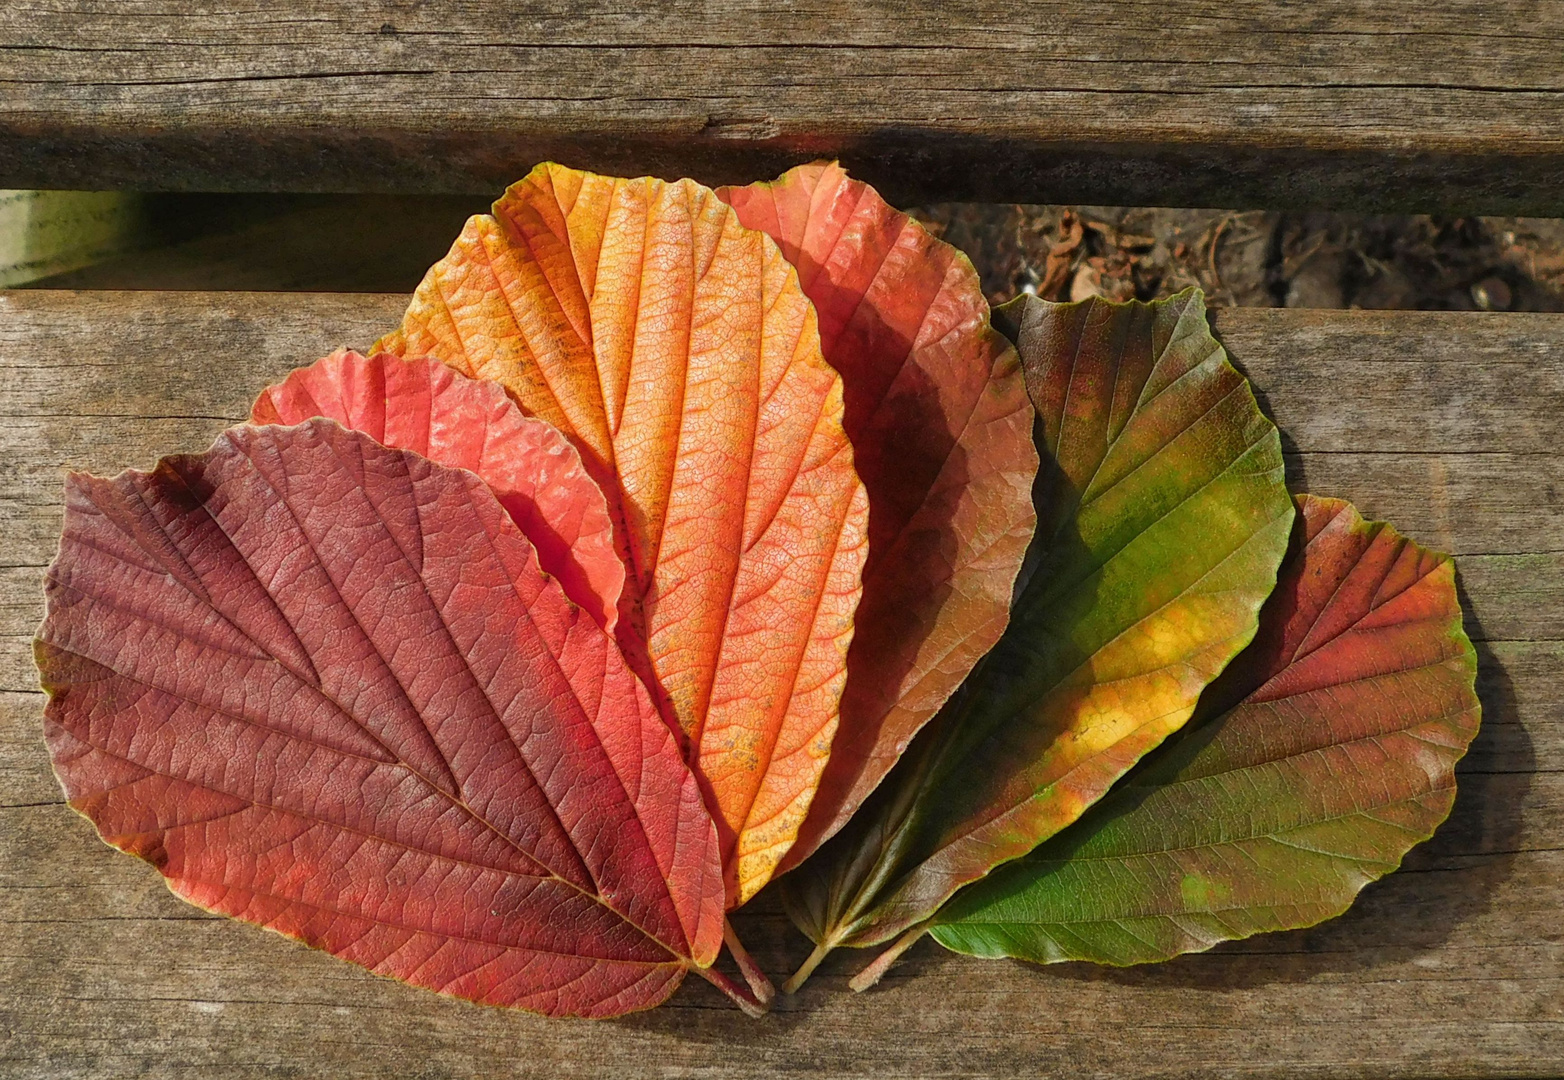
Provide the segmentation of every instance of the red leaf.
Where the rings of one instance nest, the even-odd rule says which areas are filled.
[[[578,453],[555,427],[523,416],[497,384],[465,377],[435,360],[405,360],[384,352],[367,358],[345,348],[291,374],[281,383],[264,389],[251,411],[252,423],[292,425],[322,415],[391,447],[410,450],[443,465],[470,469],[486,482],[534,546],[542,570],[557,577],[567,597],[586,610],[608,631],[614,631],[625,569],[615,550],[611,522],[603,493],[584,470]]]
[[[35,649],[49,693],[45,734],[70,804],[92,820],[105,840],[154,864],[177,894],[202,907],[265,926],[391,977],[475,1001],[562,1015],[606,1016],[658,1004],[689,969],[710,965],[722,942],[723,886],[715,828],[672,735],[609,637],[541,573],[528,542],[481,480],[318,419],[295,428],[241,427],[223,434],[206,454],[164,459],[152,473],[70,477],[61,550],[47,577],[48,614]]]
[[[843,378],[845,427],[870,504],[869,548],[837,735],[815,800],[782,869],[796,865],[839,829],[886,774],[913,736],[950,696],[1007,626],[1012,589],[1036,521],[1030,489],[1039,464],[1032,436],[1033,415],[1014,348],[989,324],[989,308],[970,260],[831,163],[795,167],[775,182],[718,190],[746,226],[770,234],[797,269],[802,287],[817,309],[823,354]]]

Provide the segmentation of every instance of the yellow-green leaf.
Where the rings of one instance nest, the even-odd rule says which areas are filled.
[[[796,921],[820,946],[871,945],[908,931],[915,937],[955,890],[1028,851],[1075,820],[1136,762],[1189,719],[1202,691],[1254,636],[1258,611],[1273,587],[1292,519],[1277,433],[1207,328],[1202,299],[1192,291],[1157,304],[1053,304],[1027,297],[998,311],[995,323],[1016,341],[1038,417],[1043,461],[1036,490],[1038,534],[1008,632],[851,824],[793,877],[788,899]]]

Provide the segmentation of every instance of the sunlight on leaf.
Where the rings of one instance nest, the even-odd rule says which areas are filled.
[[[557,577],[568,598],[585,609],[608,631],[614,631],[625,572],[616,550],[604,495],[584,470],[578,454],[557,430],[542,422],[524,417],[497,384],[465,378],[436,360],[406,360],[384,353],[368,357],[341,349],[262,391],[251,411],[252,423],[292,425],[322,415],[391,447],[411,450],[442,465],[470,469],[486,482],[534,546],[542,570]]]

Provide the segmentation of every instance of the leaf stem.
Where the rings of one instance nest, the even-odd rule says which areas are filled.
[[[762,1005],[769,1006],[776,994],[775,988],[768,977],[746,950],[736,933],[729,919],[724,918],[723,931],[724,941],[751,990]]]
[[[767,1005],[756,998],[748,988],[738,983],[714,967],[694,967],[696,972],[731,999],[750,1018],[760,1018],[770,1010]]]
[[[928,922],[917,924],[907,931],[848,983],[853,992],[862,992],[877,984],[892,964],[927,932]]]
[[[790,995],[796,993],[809,978],[822,960],[832,951],[833,947],[830,943],[822,943],[816,945],[814,949],[799,968],[784,982],[782,988],[783,992]]]
[[[885,816],[895,823],[883,840],[868,869],[867,877],[859,883],[850,901],[839,912],[830,932],[839,939],[848,936],[850,926],[855,926],[876,906],[880,893],[891,885],[902,872],[901,860],[917,839],[911,828],[919,814],[921,797],[934,786],[941,762],[949,748],[959,744],[962,726],[970,710],[975,695],[961,692],[978,681],[990,659],[986,655],[976,665],[967,681],[946,706],[950,711],[931,721],[920,740],[915,740],[899,766],[906,770],[899,787],[894,791]],[[858,860],[854,858],[842,872],[850,874]]]

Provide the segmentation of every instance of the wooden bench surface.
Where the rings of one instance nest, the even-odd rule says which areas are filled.
[[[606,1023],[554,1021],[461,1003],[404,987],[255,928],[205,914],[171,897],[151,867],[106,848],[62,802],[42,742],[30,637],[42,614],[40,574],[56,548],[64,467],[106,472],[149,466],[160,453],[204,448],[266,382],[342,343],[363,347],[397,319],[405,299],[393,296],[0,292],[0,1035],[0,1075],[23,1077],[242,1077],[751,1076],[786,1072],[818,1076],[1460,1077],[1553,1075],[1564,1058],[1564,601],[1564,321],[1558,316],[1221,310],[1215,326],[1280,423],[1294,487],[1349,498],[1425,543],[1456,552],[1485,711],[1482,731],[1462,767],[1453,818],[1343,917],[1309,931],[1262,936],[1162,965],[1119,971],[1078,964],[1044,968],[955,957],[924,941],[873,992],[853,996],[844,983],[868,955],[836,953],[805,991],[751,1022],[698,979],[658,1010]],[[808,950],[768,893],[737,917],[741,933],[770,972],[785,975]]]
[[[1564,214],[1564,3],[1559,0],[1191,0],[1173,5],[1137,0],[1040,0],[1022,4],[977,0],[673,0],[651,6],[616,0],[271,0],[243,5],[175,0],[9,0],[0,9],[0,186],[159,190],[496,191],[545,157],[617,174],[692,175],[711,183],[754,180],[811,157],[834,154],[897,201],[928,197],[1147,205],[1374,207]]]

